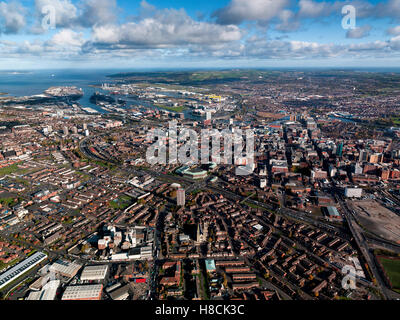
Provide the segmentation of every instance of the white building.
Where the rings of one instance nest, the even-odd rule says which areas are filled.
[[[93,285],[71,286],[67,287],[63,295],[62,300],[101,300],[102,295],[103,285],[99,284],[98,284]]]
[[[42,290],[38,291],[32,291],[26,299],[27,300],[39,300],[50,301],[55,300],[57,292],[58,289],[61,283],[60,280],[52,280],[47,283],[43,286]]]
[[[81,269],[82,265],[75,262],[71,262],[62,260],[58,260],[58,261],[54,263],[50,266],[49,271],[55,273],[56,275],[60,275],[67,278],[73,278],[78,272]]]
[[[101,281],[105,279],[108,271],[108,266],[106,265],[100,265],[96,266],[89,266],[85,267],[83,271],[82,270],[81,279],[83,281]]]
[[[345,191],[345,197],[350,198],[360,198],[362,197],[363,189],[359,188],[346,188]]]
[[[37,252],[28,258],[23,261],[2,274],[0,276],[0,289],[6,286],[18,278],[25,273],[32,269],[38,265],[47,258],[47,255],[41,252]]]

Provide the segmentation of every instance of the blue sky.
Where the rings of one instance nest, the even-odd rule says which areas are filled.
[[[255,67],[391,67],[400,67],[400,0],[387,0],[383,1],[367,0],[344,1],[340,0],[217,0],[209,1],[163,0],[13,0],[0,2],[0,69],[65,68],[126,68]],[[356,25],[354,29],[342,29],[342,9],[346,4],[355,8]],[[54,28],[48,28],[49,22]]]

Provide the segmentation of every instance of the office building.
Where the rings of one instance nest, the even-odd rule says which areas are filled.
[[[181,188],[177,190],[177,206],[185,206],[185,190]]]

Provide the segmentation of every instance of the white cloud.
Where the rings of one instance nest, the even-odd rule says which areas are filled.
[[[156,12],[154,16],[143,19],[137,22],[131,22],[120,25],[113,25],[97,26],[93,27],[92,45],[116,45],[120,48],[161,48],[192,44],[206,45],[219,42],[230,42],[240,40],[243,34],[239,27],[233,25],[223,26],[205,22],[196,21],[189,17],[184,10],[167,9]]]
[[[299,14],[298,12],[299,17],[306,18],[319,18],[323,16],[326,16],[332,13],[332,12],[336,6],[335,4],[324,2],[318,2],[310,0],[300,0],[299,5]]]
[[[138,17],[129,17],[122,25],[119,19],[119,9],[116,0],[35,0],[38,18],[44,5],[53,5],[56,11],[57,32],[45,41],[45,36],[35,41],[13,42],[0,41],[0,55],[13,57],[40,56],[52,59],[66,59],[77,60],[129,58],[164,59],[205,59],[209,58],[244,59],[298,59],[311,60],[315,58],[348,57],[374,57],[378,56],[395,57],[400,53],[400,26],[388,29],[387,33],[394,37],[389,40],[341,45],[333,43],[324,43],[287,40],[293,37],[281,38],[269,35],[276,40],[270,40],[266,35],[266,26],[271,23],[277,31],[291,32],[300,28],[302,22],[308,20],[317,21],[322,18],[337,15],[338,30],[340,28],[341,6],[348,3],[344,1],[333,2],[310,0],[300,0],[295,8],[290,5],[295,2],[288,0],[233,0],[225,7],[215,12],[216,22],[207,22],[207,18],[197,20],[189,16],[184,9],[164,9],[160,10],[145,0],[141,1]],[[12,4],[0,2],[1,32],[17,32],[27,25],[22,11],[10,10]],[[351,3],[357,7],[357,18],[361,17],[389,17],[388,9],[379,5],[372,5],[365,0],[355,0]],[[365,37],[370,33],[371,27],[367,25],[347,32],[347,38],[359,39]],[[394,7],[400,0],[387,0],[392,9],[391,16],[395,17],[397,13]],[[4,12],[20,14],[13,18],[9,14],[8,23],[3,19]],[[36,20],[36,30],[40,33],[40,19]],[[242,22],[255,22],[239,27]],[[83,36],[91,32],[88,40]],[[252,36],[246,39],[246,35]]]
[[[239,24],[245,21],[255,21],[261,23],[265,23],[271,20],[279,15],[284,8],[288,5],[289,1],[287,0],[232,0],[229,5],[225,7],[214,12],[213,16],[217,18],[217,23],[226,25],[231,24]]]
[[[117,14],[119,10],[117,6],[116,0],[85,0],[83,4],[83,12],[79,19],[79,24],[85,27],[90,27],[96,25],[102,25],[114,23],[117,21]]]
[[[296,30],[299,29],[300,25],[300,21],[296,18],[296,16],[292,11],[288,10],[284,10],[280,13],[279,17],[280,19],[280,23],[276,25],[275,29],[284,32],[291,32]]]
[[[367,25],[366,25],[362,27],[358,27],[354,29],[349,29],[346,34],[346,38],[353,39],[358,39],[363,38],[369,36],[369,32],[372,30],[371,26]]]
[[[400,26],[395,26],[397,27],[390,28],[387,30],[387,34],[392,35],[400,35]]]
[[[79,47],[79,48],[86,42],[83,38],[83,33],[78,33],[72,30],[68,29],[64,29],[59,32],[55,34],[49,42],[51,44],[53,44],[57,46],[66,47]]]
[[[4,33],[9,34],[17,33],[26,26],[26,21],[24,15],[26,11],[24,7],[22,7],[19,3],[15,2],[10,2],[8,3],[4,2],[0,2],[0,33]]]
[[[57,28],[65,28],[72,27],[76,26],[76,20],[78,15],[78,11],[75,5],[69,0],[35,0],[36,11],[39,18],[39,25],[43,16],[42,9],[46,6],[50,6],[54,8],[55,12],[55,22]]]

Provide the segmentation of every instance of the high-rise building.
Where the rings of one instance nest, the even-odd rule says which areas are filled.
[[[177,206],[185,206],[185,190],[181,188],[177,190]]]
[[[338,146],[336,151],[336,155],[339,157],[342,157],[343,155],[343,148],[344,146],[342,141]]]
[[[381,173],[381,179],[385,181],[389,179],[390,177],[390,170],[383,170]]]
[[[354,167],[354,174],[362,174],[363,172],[363,167],[359,164],[361,163],[356,163]]]
[[[384,155],[381,153],[377,153],[372,155],[371,154],[369,162],[373,164],[375,164],[382,163],[384,158]]]
[[[368,152],[364,150],[362,150],[361,152],[360,150],[359,162],[367,162],[368,160]]]

